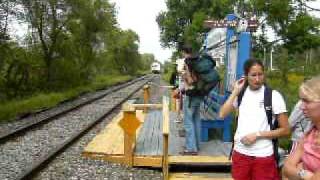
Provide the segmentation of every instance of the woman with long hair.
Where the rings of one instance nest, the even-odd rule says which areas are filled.
[[[317,76],[305,82],[300,86],[299,93],[300,98],[302,102],[301,108],[303,112],[306,117],[311,120],[313,126],[303,138],[299,142],[297,147],[294,152],[290,154],[286,161],[284,165],[284,175],[289,179],[320,180],[320,76]]]
[[[244,65],[244,71],[245,77],[235,82],[233,91],[220,110],[219,115],[221,119],[234,110],[238,109],[237,129],[234,138],[234,147],[232,153],[232,177],[236,180],[257,180],[262,179],[267,180],[279,180],[279,172],[278,172],[272,139],[289,135],[290,131],[288,120],[286,107],[284,99],[278,91],[272,89],[272,104],[268,111],[273,110],[271,115],[278,117],[273,121],[278,121],[279,128],[275,129],[271,128],[269,124],[264,102],[265,102],[264,95],[266,90],[264,68],[263,64],[258,59],[248,59]],[[242,95],[241,103],[238,101]]]

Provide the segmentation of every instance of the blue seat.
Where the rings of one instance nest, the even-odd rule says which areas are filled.
[[[225,142],[231,142],[231,124],[232,118],[228,117],[223,120],[216,120],[218,119],[212,120],[201,120],[201,141],[205,142],[210,140],[209,139],[208,135],[209,133],[209,129],[216,128],[224,129],[223,130],[223,135],[222,140]]]
[[[225,97],[214,92],[215,93],[210,93],[210,98],[212,98],[213,102],[214,103],[210,106],[212,111],[215,115],[213,116],[216,118],[212,119],[201,119],[201,141],[205,142],[210,140],[209,139],[208,135],[209,133],[209,129],[215,128],[224,130],[223,131],[223,135],[222,140],[225,142],[231,142],[231,130],[232,116],[230,115],[223,119],[219,119],[218,120],[217,115],[220,109],[220,106],[224,103],[226,98]]]

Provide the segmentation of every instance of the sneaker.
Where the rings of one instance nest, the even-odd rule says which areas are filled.
[[[191,151],[185,150],[181,152],[178,154],[189,156],[194,156],[198,155],[198,152],[194,151]]]

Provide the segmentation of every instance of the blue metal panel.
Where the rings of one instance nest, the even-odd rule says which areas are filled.
[[[231,134],[231,130],[232,116],[230,115],[229,114],[226,118],[222,119],[218,119],[218,117],[216,117],[213,119],[202,119],[201,122],[201,141],[203,141],[205,142],[209,140],[208,133],[209,133],[209,129],[214,128],[222,129],[223,131],[223,136],[222,138],[224,142],[231,142],[232,139]],[[225,101],[225,96],[220,95],[219,93],[213,91],[209,95],[209,97],[217,103],[212,104],[218,106],[210,107],[214,112],[218,114],[221,104],[223,104]]]
[[[219,128],[223,129],[223,141],[226,142],[230,142],[232,137],[231,136],[231,123],[232,119],[230,115],[223,120],[218,120],[216,119],[212,120],[208,120],[202,119],[201,126],[201,140],[204,141],[208,141],[208,132],[210,128]],[[234,28],[230,27],[227,28],[226,37],[226,52],[225,65],[227,69],[226,72],[224,82],[229,82],[228,81],[228,73],[227,75],[229,64],[229,59],[230,45],[229,43],[231,39],[235,34]],[[213,97],[216,98],[217,102],[218,103],[222,105],[229,95],[229,92],[226,92],[226,83],[224,85],[224,96],[219,95],[217,92],[213,94]],[[234,20],[237,18],[234,14],[230,14],[228,15],[227,16],[227,20],[230,21]],[[206,42],[205,45],[207,45]]]
[[[238,79],[244,75],[243,67],[244,63],[248,60],[250,56],[251,44],[251,36],[249,32],[241,32],[239,36],[238,56],[237,65],[237,73],[236,75],[237,79]]]
[[[228,90],[226,82],[231,82],[228,80],[234,80],[229,78],[228,72],[232,70],[234,73],[233,78],[239,79],[244,74],[243,70],[243,66],[250,56],[251,46],[251,34],[248,32],[242,32],[237,35],[233,27],[228,27],[226,34],[226,54],[225,63],[226,69],[224,82],[224,96],[220,95],[217,91],[213,93],[211,98],[218,104],[222,105],[227,99],[231,92],[227,91]],[[232,138],[231,133],[232,116],[228,115],[225,119],[221,120],[217,119],[218,118],[207,120],[209,119],[202,119],[201,126],[201,141],[208,141],[208,132],[210,128],[219,128],[223,129],[223,142],[230,142]],[[233,51],[237,57],[235,57],[237,62],[233,64],[230,64],[230,50],[231,46],[230,42],[233,36],[236,36],[238,41],[237,48],[237,52]],[[233,14],[226,15],[229,22],[238,18]],[[219,110],[219,106],[218,108],[214,108],[217,114]],[[204,43],[204,46],[207,46],[207,39]],[[228,66],[232,65],[232,67]]]
[[[229,60],[230,56],[229,58],[230,47],[230,43],[229,43],[231,39],[235,34],[234,28],[230,27],[227,28],[226,39],[226,50],[225,67],[228,69],[226,69],[224,82],[229,82],[228,75]],[[231,21],[236,19],[237,17],[233,14],[228,14],[226,18],[227,18],[228,21]],[[225,91],[227,89],[226,85],[228,84],[226,83],[224,83],[224,87]]]

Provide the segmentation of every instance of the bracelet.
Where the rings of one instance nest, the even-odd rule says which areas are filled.
[[[256,136],[257,139],[261,137],[261,133],[259,131],[258,133],[257,131]]]
[[[302,169],[300,169],[297,174],[298,175],[300,179],[304,179],[306,175],[307,171],[306,173],[306,170]]]

